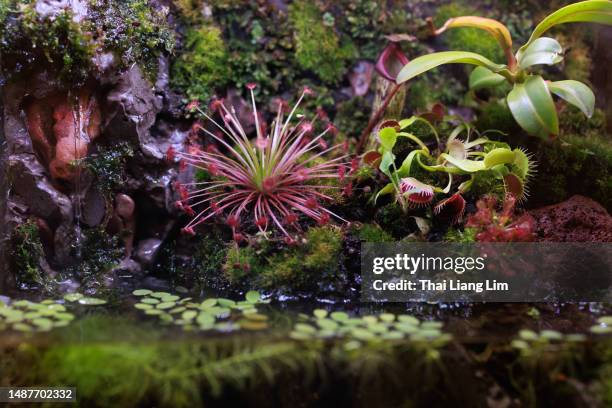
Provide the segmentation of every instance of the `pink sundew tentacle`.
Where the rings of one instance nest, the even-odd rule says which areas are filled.
[[[271,215],[270,216],[275,225],[278,227],[285,236],[290,237],[290,236],[283,226],[279,221],[270,207],[269,203],[266,200],[265,205],[267,208],[267,213]]]

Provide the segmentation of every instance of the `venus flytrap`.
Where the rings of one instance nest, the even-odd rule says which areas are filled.
[[[480,28],[486,31],[497,39],[506,56],[506,64],[497,64],[476,53],[460,51],[449,51],[434,53],[416,58],[405,65],[396,77],[396,84],[401,84],[443,64],[468,64],[476,66],[469,79],[470,88],[474,90],[497,86],[505,82],[513,86],[506,98],[509,108],[518,124],[529,134],[545,138],[558,136],[559,130],[558,118],[552,94],[577,107],[590,119],[594,111],[595,96],[589,87],[579,81],[571,80],[551,82],[533,71],[533,67],[540,65],[552,65],[560,63],[563,59],[563,48],[555,39],[541,36],[549,29],[560,24],[576,22],[588,22],[612,25],[612,1],[604,0],[589,0],[571,4],[562,8],[547,17],[536,27],[527,43],[514,54],[511,35],[507,27],[495,20],[471,16],[466,16],[449,19],[439,30],[431,27],[433,35],[440,35],[449,29],[464,27]]]
[[[478,174],[485,173],[499,182],[507,192],[511,193],[520,200],[525,198],[527,194],[526,184],[534,166],[529,156],[522,149],[510,149],[507,144],[490,140],[467,124],[463,123],[454,128],[446,141],[444,151],[431,151],[423,141],[408,131],[409,127],[419,120],[430,125],[440,146],[440,139],[433,126],[422,117],[413,117],[399,122],[389,121],[382,124],[379,133],[380,149],[364,154],[364,160],[372,165],[377,165],[379,170],[389,178],[389,183],[376,194],[375,200],[384,195],[393,194],[404,209],[430,205],[437,194],[449,196],[437,203],[433,208],[435,213],[456,222],[463,214],[465,203],[462,194],[470,190]],[[400,164],[396,166],[397,156],[392,152],[399,138],[407,138],[416,144],[416,148],[409,153]],[[424,183],[417,178],[423,170],[432,173],[444,173],[449,181],[444,185],[432,185]],[[454,194],[450,195],[456,180],[470,176],[458,185]]]

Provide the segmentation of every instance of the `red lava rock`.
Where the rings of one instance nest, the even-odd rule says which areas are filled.
[[[45,98],[32,101],[25,109],[26,113],[28,130],[35,149],[43,163],[48,165],[53,178],[73,182],[75,174],[73,163],[87,155],[88,144],[100,135],[101,115],[99,106],[95,98],[86,89],[82,89],[76,93],[75,104],[67,94],[56,94]]]
[[[607,213],[606,209],[592,199],[579,195],[575,195],[566,201],[553,205],[530,211],[529,214],[536,220],[536,227],[537,241],[546,242],[612,242],[612,217]]]

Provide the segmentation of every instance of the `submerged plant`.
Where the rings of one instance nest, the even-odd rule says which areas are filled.
[[[328,147],[324,137],[335,132],[335,127],[329,123],[324,131],[312,137],[316,116],[312,122],[300,115],[297,125],[291,123],[302,100],[310,91],[307,87],[283,123],[285,105],[279,101],[277,114],[268,136],[256,108],[253,90],[255,86],[250,84],[250,91],[257,139],[250,141],[233,108],[228,109],[221,101],[213,102],[213,108],[218,109],[223,121],[224,126],[215,121],[211,116],[199,110],[221,133],[215,133],[203,127],[198,127],[225,149],[226,154],[214,147],[205,150],[192,146],[185,152],[176,152],[171,149],[168,153],[169,158],[179,157],[182,163],[207,172],[212,180],[176,186],[182,198],[176,205],[195,217],[184,229],[185,233],[194,234],[194,227],[214,217],[225,215],[225,222],[232,230],[236,241],[244,238],[238,231],[242,218],[248,216],[260,232],[266,232],[269,224],[273,224],[285,237],[288,242],[295,242],[287,227],[299,230],[298,215],[302,214],[322,224],[326,224],[332,216],[340,220],[344,220],[323,206],[321,202],[333,200],[324,190],[336,188],[324,180],[343,180],[348,172],[344,161],[346,155],[326,160],[325,155],[338,149],[341,145]],[[194,207],[204,208],[196,214]]]
[[[555,39],[540,36],[551,28],[559,24],[575,22],[591,22],[612,25],[612,2],[605,0],[589,0],[566,6],[545,18],[534,30],[529,40],[514,55],[511,36],[507,27],[496,20],[472,16],[450,18],[439,30],[432,26],[432,34],[439,35],[452,28],[471,27],[485,30],[496,38],[505,54],[507,60],[507,64],[498,64],[477,53],[461,51],[450,51],[434,53],[416,58],[405,65],[395,79],[398,85],[403,83],[443,64],[469,64],[478,66],[470,76],[470,89],[476,89],[498,86],[507,81],[514,87],[507,95],[508,106],[518,124],[530,134],[544,138],[558,135],[559,131],[558,117],[552,94],[579,108],[589,118],[594,112],[595,97],[589,86],[574,80],[569,80],[553,82],[544,80],[542,76],[532,71],[534,66],[559,64],[563,59],[563,48]]]

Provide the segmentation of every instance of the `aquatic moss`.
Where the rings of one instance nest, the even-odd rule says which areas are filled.
[[[85,167],[89,170],[97,177],[96,185],[102,192],[108,196],[125,182],[126,177],[125,170],[126,163],[134,153],[132,148],[129,143],[124,142],[120,142],[112,148],[106,147],[101,147],[98,152],[90,155],[85,160]]]
[[[229,74],[228,67],[228,57],[224,42],[221,36],[221,31],[215,26],[203,26],[198,28],[190,28],[185,35],[183,51],[175,61],[172,67],[172,85],[185,91],[188,98],[202,101],[206,101],[211,97],[215,90],[224,86]]]
[[[42,272],[40,268],[40,262],[44,257],[44,252],[39,233],[39,228],[34,220],[28,219],[26,222],[16,227],[13,233],[13,258],[15,265],[16,278],[18,285],[23,286],[43,284],[43,279]]]
[[[290,6],[289,17],[293,27],[297,61],[302,68],[313,72],[324,82],[332,84],[337,83],[345,72],[347,60],[354,54],[354,46],[349,43],[342,44],[332,27],[325,25],[322,14],[316,4],[300,0]]]
[[[393,237],[376,224],[363,224],[358,227],[354,227],[353,231],[361,241],[366,242],[372,242],[376,243],[385,242],[392,242],[396,240]]]
[[[474,52],[482,55],[493,61],[501,63],[505,62],[503,52],[495,39],[482,30],[471,28],[458,28],[447,31],[442,36],[443,40],[449,49],[453,50]],[[477,11],[463,4],[454,2],[438,8],[434,20],[438,27],[444,24],[444,22],[453,17],[475,15],[480,15]]]
[[[92,288],[104,288],[106,282],[103,281],[106,274],[119,264],[123,254],[118,237],[108,234],[103,227],[90,228],[83,232],[84,237],[82,243],[78,244],[74,244],[73,250],[77,256],[80,252],[80,262],[75,266],[70,268],[78,276],[85,287]]]

